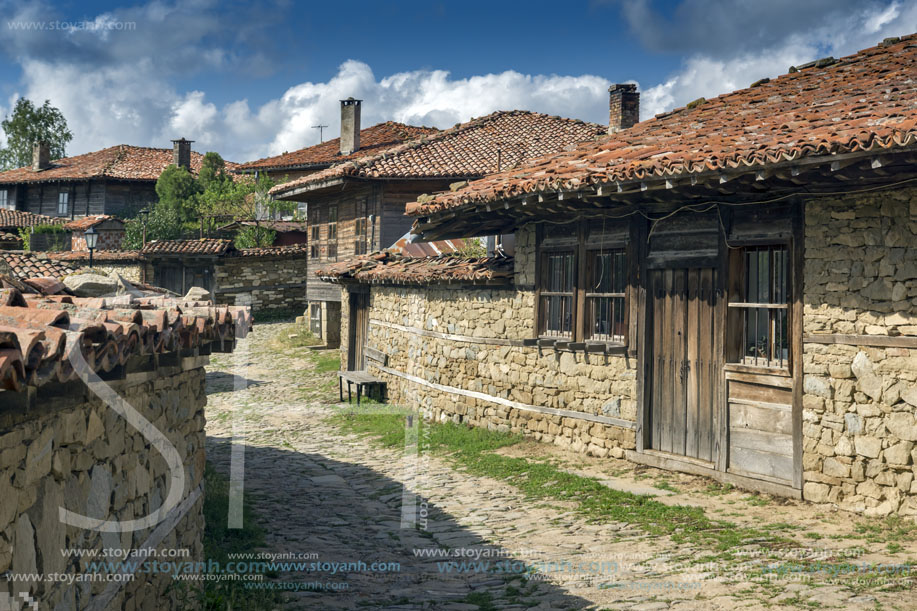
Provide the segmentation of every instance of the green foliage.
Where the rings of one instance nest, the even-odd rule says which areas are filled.
[[[30,245],[31,231],[27,228],[18,228],[17,231],[19,236],[23,242],[23,250],[31,250]]]
[[[245,248],[267,247],[272,245],[276,237],[276,231],[260,226],[243,226],[236,234],[234,241],[235,246],[240,249]]]
[[[482,238],[465,238],[463,247],[455,252],[460,256],[470,258],[480,258],[485,257],[487,253],[485,240]]]
[[[215,152],[207,152],[203,157],[198,179],[202,192],[210,189],[222,187],[223,184],[232,181],[231,177],[226,173],[225,166],[225,162],[219,154]]]
[[[178,239],[182,237],[182,223],[178,212],[174,206],[160,202],[155,205],[146,220],[146,227],[147,241]],[[143,242],[143,221],[139,218],[126,220],[123,248],[136,250],[142,248]]]
[[[55,234],[59,233],[61,234],[66,232],[62,225],[56,225],[52,224],[42,223],[43,224],[38,224],[32,227],[32,232],[38,234]]]
[[[50,158],[54,160],[65,156],[66,144],[71,141],[73,136],[69,129],[65,118],[59,109],[50,105],[50,101],[46,100],[39,108],[26,98],[19,98],[11,114],[1,124],[7,140],[7,147],[0,150],[0,169],[16,168],[30,165],[32,161],[32,147],[35,142],[44,141],[50,145]]]
[[[170,165],[162,173],[157,181],[155,189],[159,198],[158,206],[166,207],[183,222],[192,222],[197,218],[196,207],[196,200],[202,189],[198,181],[186,168]]]

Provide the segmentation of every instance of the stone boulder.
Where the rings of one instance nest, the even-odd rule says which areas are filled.
[[[78,297],[92,297],[113,296],[118,293],[119,288],[119,284],[117,280],[105,275],[94,273],[80,273],[68,276],[63,279],[64,285]]]

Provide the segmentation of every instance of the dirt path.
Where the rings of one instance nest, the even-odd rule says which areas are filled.
[[[759,528],[765,524],[802,545],[777,558],[756,558],[755,541],[743,542],[747,560],[740,562],[719,550],[698,547],[649,534],[628,524],[590,524],[568,503],[531,501],[507,482],[468,474],[443,458],[390,449],[340,430],[326,420],[340,409],[330,355],[277,345],[271,338],[285,338],[293,327],[285,324],[258,325],[233,355],[215,355],[208,371],[208,458],[220,472],[228,473],[232,431],[245,436],[245,488],[266,531],[269,551],[327,564],[279,574],[271,581],[286,591],[288,609],[655,609],[814,608],[861,609],[914,609],[914,590],[871,569],[859,575],[837,576],[841,583],[831,583],[827,572],[846,562],[859,570],[874,565],[899,567],[892,577],[901,577],[901,564],[917,558],[917,544],[911,527],[864,520],[830,510],[712,486],[709,480],[638,467],[624,461],[592,459],[553,447],[527,442],[504,448],[501,453],[554,464],[563,469],[638,491],[656,487],[662,502],[701,506],[709,516]],[[830,563],[830,569],[809,562],[804,572],[767,580],[751,580],[745,572],[768,565],[777,570],[794,567],[801,550]],[[403,528],[404,491],[419,493],[416,502],[427,522],[418,528]],[[248,387],[238,389],[231,372],[246,378]],[[310,583],[313,591],[289,591]],[[857,586],[855,579],[872,581]]]

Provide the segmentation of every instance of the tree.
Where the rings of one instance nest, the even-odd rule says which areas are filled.
[[[42,106],[37,107],[27,98],[19,98],[12,112],[1,124],[7,140],[7,147],[0,150],[0,168],[5,169],[27,166],[32,163],[32,147],[35,142],[42,141],[49,143],[51,160],[65,157],[66,144],[72,140],[73,136],[69,129],[65,118],[59,109],[50,105],[50,101],[46,99]]]
[[[230,179],[219,181],[212,181],[208,187],[198,198],[198,211],[206,219],[213,220],[217,218],[254,221],[256,225],[250,228],[240,242],[253,246],[268,246],[272,244],[274,235],[256,223],[272,218],[279,214],[283,215],[292,214],[297,208],[296,202],[274,200],[267,193],[276,183],[263,173],[256,179],[247,175],[235,181]]]
[[[155,204],[145,220],[147,241],[181,239],[183,231],[183,225],[176,208],[167,204],[160,202]],[[125,236],[122,246],[126,249],[137,250],[143,247],[143,227],[144,221],[140,218],[126,220]]]
[[[173,165],[169,165],[161,174],[158,179],[155,187],[159,200],[159,204],[170,210],[184,223],[192,223],[198,218],[197,203],[197,197],[202,190],[198,180],[185,168]]]

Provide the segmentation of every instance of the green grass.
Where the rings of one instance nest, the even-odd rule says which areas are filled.
[[[227,529],[229,497],[229,480],[207,464],[205,470],[205,491],[203,511],[205,521],[204,544],[204,562],[215,561],[224,567],[229,561],[229,553],[250,553],[265,545],[264,530],[257,525],[247,494],[243,502],[243,529]],[[244,587],[244,581],[175,582],[173,586],[181,598],[181,607],[203,611],[264,611],[278,608],[282,600],[277,592],[266,590],[249,590]]]
[[[334,372],[340,370],[341,364],[340,353],[336,350],[325,352],[312,352],[312,358],[315,365],[315,373],[325,373]]]
[[[625,523],[636,526],[653,535],[667,535],[677,542],[693,542],[724,550],[754,542],[758,546],[786,547],[791,541],[762,530],[741,527],[729,522],[709,519],[700,508],[665,505],[650,497],[609,489],[595,479],[567,473],[550,464],[500,455],[493,451],[521,442],[521,437],[452,423],[436,424],[423,422],[414,414],[414,423],[429,429],[418,434],[422,450],[448,456],[472,474],[491,477],[509,482],[532,499],[571,501],[577,503],[580,513],[590,521]],[[351,432],[373,436],[383,445],[395,447],[404,445],[405,411],[394,408],[342,412],[332,417],[332,422]]]
[[[276,350],[281,351],[285,351],[313,346],[323,343],[320,339],[314,336],[307,324],[292,324],[281,329],[270,338],[269,342],[270,346]]]

